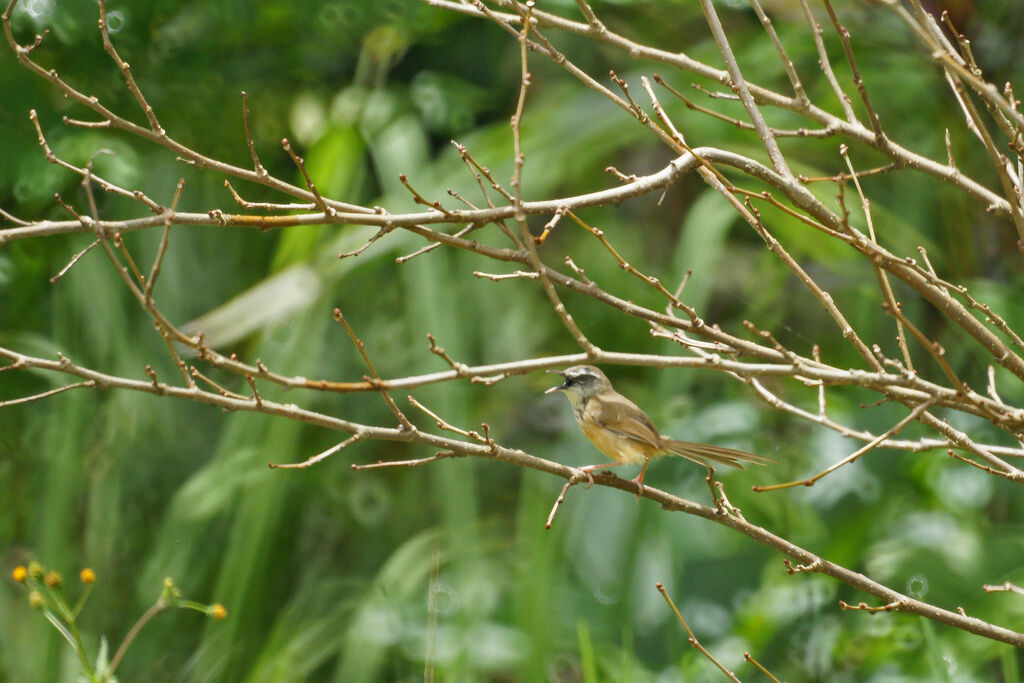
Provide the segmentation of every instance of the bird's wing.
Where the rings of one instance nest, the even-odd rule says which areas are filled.
[[[660,449],[662,447],[660,434],[648,416],[631,401],[618,393],[613,396],[603,396],[601,401],[591,401],[588,410],[592,404],[589,417],[602,427],[619,436],[638,441],[651,447]]]

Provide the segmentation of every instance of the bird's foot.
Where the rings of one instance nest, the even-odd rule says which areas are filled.
[[[588,466],[586,467],[579,468],[578,472],[582,472],[584,476],[585,475],[587,483],[585,487],[587,489],[591,488],[595,482],[592,472],[593,472],[593,468]]]

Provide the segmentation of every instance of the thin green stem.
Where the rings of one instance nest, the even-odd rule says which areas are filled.
[[[169,603],[162,596],[147,610],[131,628],[112,659],[107,673],[108,677],[112,677],[133,640],[145,625],[154,617],[165,609],[166,609]]]

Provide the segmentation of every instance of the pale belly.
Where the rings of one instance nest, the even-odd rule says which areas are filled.
[[[601,428],[594,427],[589,429],[583,427],[583,432],[599,451],[615,462],[622,464],[645,464],[650,457],[659,453],[651,445],[632,439],[622,437]]]

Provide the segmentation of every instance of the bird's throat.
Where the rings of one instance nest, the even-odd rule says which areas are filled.
[[[573,412],[578,424],[582,425],[584,412],[591,397],[580,396],[577,400],[572,402]]]

